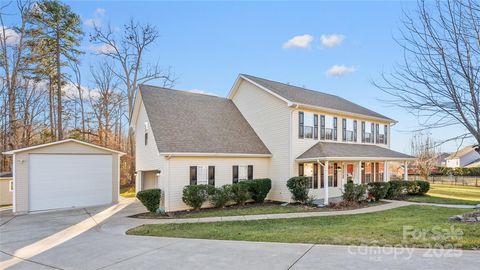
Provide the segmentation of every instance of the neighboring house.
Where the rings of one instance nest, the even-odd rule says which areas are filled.
[[[167,212],[188,209],[182,201],[182,188],[194,184],[208,184],[220,186],[248,179],[269,177],[272,181],[272,188],[267,199],[279,201],[291,201],[291,195],[285,184],[290,177],[301,175],[311,177],[310,195],[319,198],[340,197],[343,184],[350,180],[359,183],[388,180],[388,162],[414,160],[411,156],[390,150],[390,128],[396,121],[340,97],[247,75],[240,74],[226,98],[150,86],[141,85],[135,103],[131,125],[136,134],[136,191],[154,187],[162,189],[163,197],[161,205]]]
[[[6,205],[10,205],[12,204],[13,192],[13,182],[12,173],[10,172],[0,172],[0,206]]]
[[[475,149],[476,146],[471,145],[451,154],[446,160],[446,166],[452,168],[475,167],[474,165],[478,162],[480,162],[480,155]]]
[[[446,162],[447,158],[452,154],[448,153],[439,153],[436,158],[436,167],[446,167]]]

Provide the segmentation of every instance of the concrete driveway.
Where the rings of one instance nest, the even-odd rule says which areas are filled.
[[[328,269],[336,268],[353,269],[431,269],[477,269],[480,262],[480,251],[464,251],[459,254],[437,250],[433,252],[423,249],[384,249],[376,247],[356,247],[298,244],[204,240],[129,236],[124,234],[126,229],[139,225],[143,221],[124,217],[131,214],[146,211],[139,203],[127,200],[116,206],[79,209],[13,217],[9,211],[0,211],[0,242],[0,265],[9,263],[9,269],[169,269],[313,269],[317,268]]]

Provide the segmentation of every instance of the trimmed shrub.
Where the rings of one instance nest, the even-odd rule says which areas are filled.
[[[427,181],[417,181],[420,188],[419,189],[419,195],[423,195],[425,194],[429,191],[430,187],[430,183]]]
[[[400,199],[404,197],[407,192],[405,181],[399,180],[393,180],[389,181],[389,183],[390,185],[387,193],[386,198],[391,199]]]
[[[231,185],[224,185],[224,186],[217,188],[213,188],[209,193],[209,200],[213,207],[218,208],[223,208],[232,198],[232,189]]]
[[[271,180],[267,178],[263,179],[255,179],[246,181],[247,184],[248,182],[248,190],[253,200],[258,203],[263,203],[267,195],[271,188]]]
[[[420,190],[420,188],[417,182],[418,181],[404,181],[404,185],[406,189],[406,193],[409,195],[418,195]]]
[[[295,202],[296,201],[300,202],[304,204],[305,203],[309,200],[308,193],[309,186],[310,182],[309,178],[302,176],[297,176],[299,177],[294,177],[290,178],[287,182],[287,186],[289,190],[292,194],[292,198]]]
[[[249,186],[247,182],[248,181],[243,181],[231,185],[232,199],[238,204],[243,206],[251,197],[249,191]]]
[[[186,204],[191,207],[195,210],[200,209],[204,202],[208,201],[209,195],[210,194],[213,187],[208,185],[191,185],[183,187],[183,192],[182,201]]]
[[[365,184],[355,184],[351,182],[349,182],[344,185],[344,189],[342,195],[342,199],[347,202],[358,202],[364,200],[366,195],[367,187]]]
[[[148,211],[152,213],[156,213],[159,207],[161,195],[161,190],[159,189],[146,189],[148,190],[139,191],[136,196],[139,201],[146,207]]]
[[[384,198],[385,198],[389,189],[390,185],[388,182],[373,182],[367,184],[368,188],[368,191],[369,195],[373,196],[376,202],[377,201]]]

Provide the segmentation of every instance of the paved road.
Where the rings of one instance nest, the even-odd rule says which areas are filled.
[[[423,249],[383,249],[376,247],[358,247],[251,242],[203,240],[128,236],[124,234],[125,229],[138,225],[141,221],[134,219],[124,219],[128,215],[145,210],[137,203],[125,204],[112,207],[91,208],[29,215],[12,218],[7,211],[0,212],[0,247],[0,265],[9,263],[11,269],[148,269],[152,268],[173,269],[312,269],[320,268],[325,269],[339,268],[350,269],[428,269],[477,269],[480,262],[480,251],[464,251],[460,254],[442,252],[438,250],[434,253]]]

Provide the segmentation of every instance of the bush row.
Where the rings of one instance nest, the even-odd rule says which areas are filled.
[[[136,196],[139,201],[146,207],[148,211],[152,213],[156,213],[159,207],[161,195],[161,190],[159,189],[146,189],[148,190],[139,191]]]
[[[225,185],[218,188],[210,185],[190,185],[184,187],[182,199],[184,203],[196,210],[201,208],[204,203],[208,201],[216,208],[221,208],[233,201],[237,204],[241,205],[245,205],[246,202],[251,199],[258,203],[263,203],[267,195],[271,188],[271,179],[254,179],[239,182],[234,184]]]
[[[441,167],[437,167],[436,172],[431,174],[433,176],[441,176],[443,175],[447,176],[451,175],[458,176],[480,176],[480,167],[470,168],[455,168]]]
[[[393,180],[389,182],[389,186],[388,190],[386,194],[386,198],[391,199],[401,199],[408,195],[423,195],[429,191],[430,187],[430,183],[426,181],[419,181],[421,180],[411,181]]]

